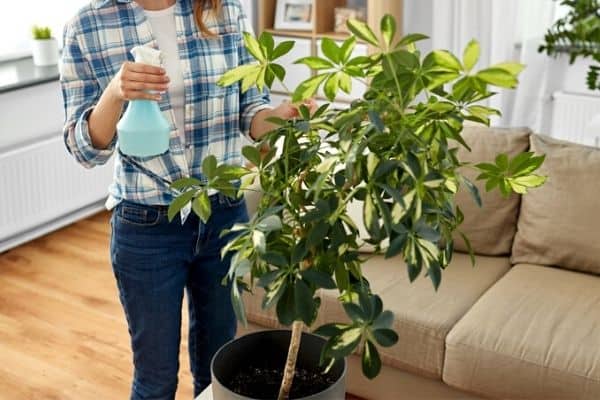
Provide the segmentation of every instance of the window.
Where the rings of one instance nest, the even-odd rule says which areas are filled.
[[[0,60],[25,56],[31,54],[31,29],[34,24],[51,27],[53,36],[58,40],[60,46],[62,46],[63,29],[66,22],[77,13],[78,9],[87,4],[91,0],[61,0],[57,1],[49,0],[11,1],[10,6],[0,14],[0,39]],[[252,20],[253,0],[241,0],[245,10]]]
[[[9,6],[5,4],[5,9],[0,15],[0,37],[3,38],[0,42],[0,59],[4,59],[28,55],[31,53],[31,29],[33,25],[49,26],[52,30],[52,34],[58,41],[60,46],[62,46],[62,37],[64,25],[71,17],[75,15],[78,9],[89,2],[89,0],[62,0],[58,1],[46,0],[31,0],[29,1],[12,1]]]

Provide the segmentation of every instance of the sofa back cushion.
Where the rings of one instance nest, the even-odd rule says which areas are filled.
[[[486,193],[484,182],[475,180],[479,173],[471,168],[462,168],[460,172],[478,187],[482,201],[482,208],[478,207],[466,187],[462,184],[456,196],[456,205],[460,207],[464,215],[464,221],[459,228],[467,237],[470,241],[475,254],[494,256],[509,255],[515,234],[520,200],[520,195],[513,194],[508,199],[503,197],[497,189]],[[463,137],[472,150],[471,153],[463,147],[459,148],[458,156],[460,160],[473,163],[493,162],[497,154],[506,153],[512,156],[528,150],[531,131],[526,128],[514,128],[510,129],[469,126],[463,130]],[[468,247],[460,235],[454,234],[455,250],[466,252]]]
[[[569,143],[538,135],[531,135],[531,149],[537,153],[547,155],[539,173],[548,176],[548,180],[542,187],[532,190],[523,197],[518,224],[518,229],[512,251],[512,262],[557,266],[562,268],[600,274],[600,195],[600,149]]]

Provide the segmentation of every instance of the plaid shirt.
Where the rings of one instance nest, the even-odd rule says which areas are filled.
[[[254,61],[243,45],[242,32],[252,32],[252,27],[238,0],[223,0],[221,13],[218,18],[209,13],[204,14],[207,27],[217,35],[216,39],[204,37],[197,29],[193,14],[193,0],[177,0],[175,15],[178,45],[184,81],[185,147],[181,140],[174,122],[174,116],[167,93],[160,102],[161,111],[171,125],[170,146],[168,153],[153,157],[124,157],[117,151],[113,182],[109,188],[109,197],[105,206],[110,209],[123,199],[145,204],[168,205],[174,196],[160,180],[171,182],[182,177],[192,176],[202,179],[201,168],[202,159],[209,154],[215,155],[220,163],[241,164],[242,158],[240,153],[242,134],[248,137],[252,119],[258,111],[269,107],[269,95],[254,88],[242,95],[238,84],[225,88],[215,85],[218,78],[229,69]],[[106,150],[93,148],[89,133],[87,119],[104,90],[126,60],[133,61],[130,51],[135,45],[148,45],[158,48],[143,9],[132,0],[94,0],[78,13],[65,27],[61,71],[61,80],[66,116],[64,139],[68,150],[80,164],[88,168],[106,163],[116,150],[117,134]]]

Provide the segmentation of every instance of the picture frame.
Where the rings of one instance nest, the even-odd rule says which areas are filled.
[[[288,30],[309,31],[313,31],[314,6],[312,0],[277,0],[276,12],[274,24],[274,29]]]
[[[346,24],[349,19],[356,19],[362,21],[366,21],[366,9],[362,8],[340,7],[336,7],[334,11],[335,20],[334,27],[334,31],[338,33],[349,33]]]

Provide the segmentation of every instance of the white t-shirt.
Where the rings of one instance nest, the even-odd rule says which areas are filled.
[[[163,61],[167,76],[170,78],[168,92],[170,100],[174,113],[175,124],[179,132],[182,141],[185,145],[184,114],[184,82],[177,42],[177,37],[175,19],[175,4],[165,9],[159,10],[145,10],[146,16],[150,24],[154,36],[163,55]]]

